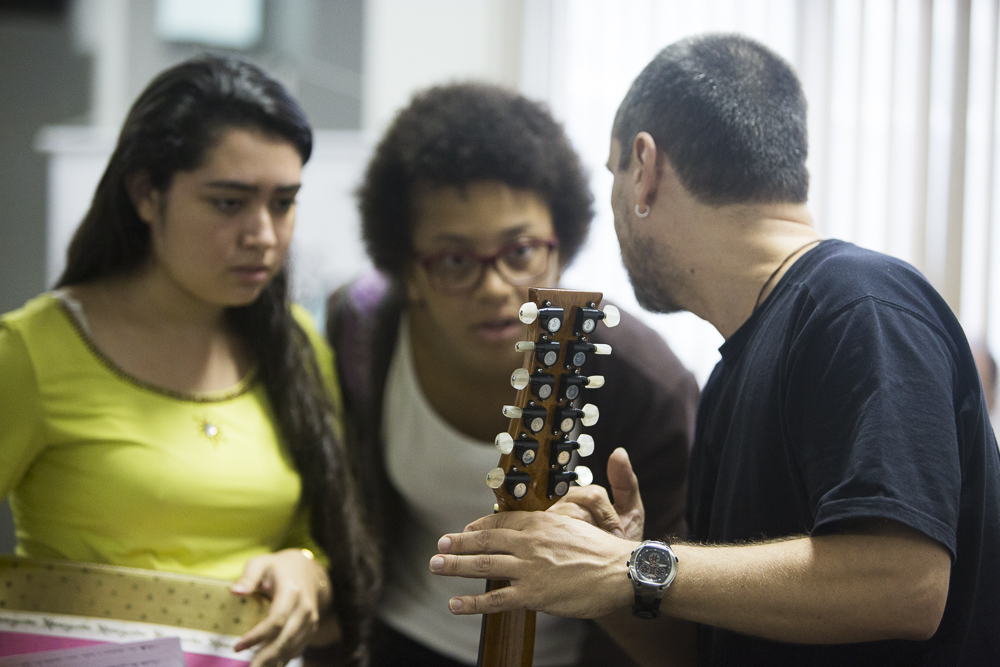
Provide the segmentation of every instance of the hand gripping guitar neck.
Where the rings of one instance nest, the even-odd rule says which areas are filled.
[[[528,325],[528,339],[515,344],[515,350],[525,353],[524,366],[513,373],[510,384],[518,391],[514,405],[503,406],[503,414],[511,419],[509,430],[496,436],[495,444],[501,455],[498,466],[488,473],[487,482],[497,497],[496,511],[544,511],[568,492],[571,483],[590,485],[594,475],[584,466],[570,467],[574,453],[583,458],[594,451],[593,437],[578,433],[579,426],[592,426],[599,419],[598,409],[589,403],[577,408],[576,401],[586,389],[596,389],[604,384],[603,376],[583,376],[581,369],[592,354],[610,354],[611,346],[591,343],[588,338],[602,319],[608,327],[617,325],[620,317],[617,307],[608,306],[600,312],[601,293],[550,289],[529,288],[529,300],[520,310],[521,321]],[[480,645],[479,667],[531,667],[534,647],[535,612],[522,610],[484,615]],[[487,592],[509,585],[508,581],[488,581]]]

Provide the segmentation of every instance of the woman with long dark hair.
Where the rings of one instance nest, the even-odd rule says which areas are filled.
[[[318,637],[339,635],[346,662],[363,662],[366,625],[378,578],[377,558],[365,526],[353,474],[334,421],[336,394],[331,353],[302,310],[289,304],[286,260],[302,166],[310,156],[313,135],[302,110],[282,86],[253,65],[232,58],[202,57],[161,72],[134,103],[90,208],[69,246],[67,267],[56,288],[0,319],[0,497],[9,495],[16,522],[19,555],[94,562],[236,579],[234,593],[262,592],[272,599],[269,616],[240,640],[237,649],[260,646],[252,665],[282,665]]]

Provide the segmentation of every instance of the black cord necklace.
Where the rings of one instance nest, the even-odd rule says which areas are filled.
[[[805,244],[796,249],[786,256],[774,271],[770,275],[760,289],[751,314],[753,314],[759,306],[763,295],[766,288],[785,265],[797,254],[806,248],[822,241],[822,239],[816,239]]]

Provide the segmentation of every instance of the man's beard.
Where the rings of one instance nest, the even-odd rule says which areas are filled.
[[[685,310],[673,301],[659,269],[668,261],[668,253],[656,250],[649,242],[637,243],[631,242],[627,244],[621,242],[622,258],[638,304],[648,311],[662,313],[673,313]]]

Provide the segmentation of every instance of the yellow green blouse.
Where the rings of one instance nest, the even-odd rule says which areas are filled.
[[[102,563],[233,579],[239,576],[248,558],[293,546],[313,548],[300,504],[300,479],[282,445],[263,384],[250,376],[231,390],[194,395],[182,395],[153,387],[125,374],[95,348],[66,305],[53,294],[44,294],[0,318],[0,497],[9,496],[15,520],[19,555]],[[300,307],[293,312],[309,335],[331,392],[335,392],[331,352]]]

